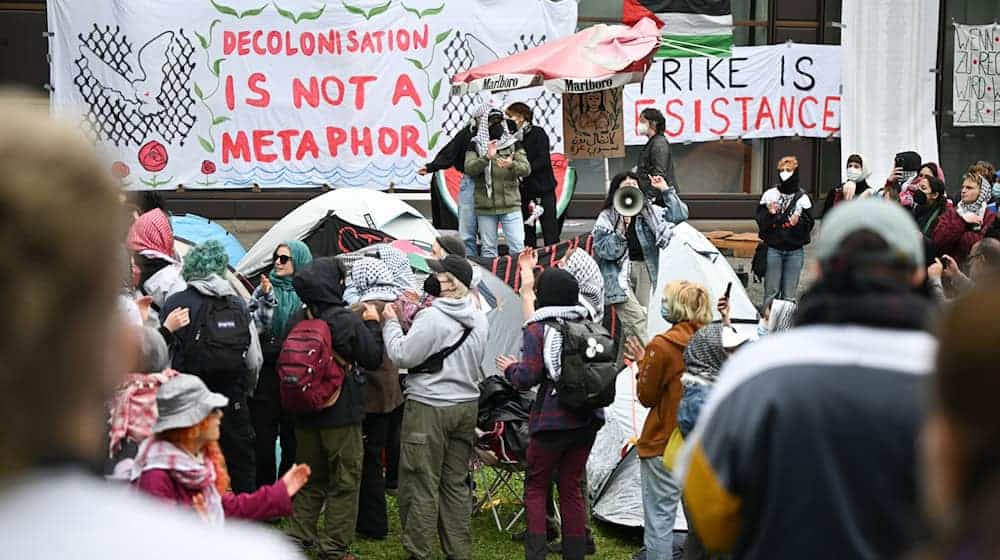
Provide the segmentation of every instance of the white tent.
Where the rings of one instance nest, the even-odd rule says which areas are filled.
[[[605,522],[631,527],[642,527],[644,522],[639,462],[635,445],[649,411],[636,398],[635,369],[626,368],[617,376],[615,401],[605,409],[605,424],[598,432],[586,466],[593,516]],[[682,506],[678,503],[675,531],[687,531],[687,525]]]
[[[685,280],[700,284],[708,290],[715,319],[720,319],[715,303],[724,293],[728,284],[732,283],[730,298],[731,318],[734,328],[755,338],[759,314],[738,277],[725,257],[705,236],[687,223],[681,223],[676,226],[667,248],[660,251],[659,272],[656,286],[649,299],[647,330],[649,338],[661,333],[670,328],[660,313],[663,289],[671,282]]]
[[[322,195],[305,202],[274,225],[247,253],[236,267],[237,272],[249,276],[271,265],[270,259],[277,245],[288,240],[302,240],[325,218],[331,213],[352,224],[382,231],[398,239],[413,240],[430,244],[437,236],[436,230],[420,213],[411,206],[393,195],[374,190],[360,189],[338,189]]]

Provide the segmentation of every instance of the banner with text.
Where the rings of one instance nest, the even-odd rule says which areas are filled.
[[[124,186],[139,189],[161,188],[290,187],[313,186],[428,189],[430,177],[419,177],[416,171],[466,123],[480,96],[450,96],[449,82],[453,74],[572,33],[576,25],[576,2],[505,0],[285,0],[108,0],[103,2],[49,1],[53,111],[77,119],[98,145]],[[561,145],[561,96],[538,89],[508,94],[504,101],[524,100],[535,109],[535,123],[547,129],[557,150]]]
[[[955,24],[953,91],[953,126],[1000,126],[1000,44],[1000,24],[984,25],[967,25]]]
[[[841,73],[840,46],[789,44],[733,48],[731,58],[710,58],[656,59],[643,83],[625,86],[626,145],[644,145],[647,139],[639,135],[637,129],[639,114],[647,107],[659,109],[666,118],[666,135],[671,142],[698,142],[742,138],[746,139],[790,136],[821,137],[839,136],[840,125]]]

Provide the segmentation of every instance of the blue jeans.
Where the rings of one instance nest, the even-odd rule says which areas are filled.
[[[521,211],[518,209],[509,213],[501,215],[477,215],[479,231],[482,242],[482,256],[491,258],[497,256],[497,239],[498,225],[502,227],[510,255],[515,256],[524,249],[524,226]]]
[[[477,219],[475,211],[475,203],[474,199],[475,185],[473,178],[468,175],[463,175],[460,185],[460,189],[457,202],[458,206],[458,222],[459,234],[466,248],[467,254],[470,257],[478,255],[477,239]]]
[[[764,298],[763,304],[765,308],[775,299],[796,300],[799,281],[804,260],[804,248],[790,251],[784,251],[769,247],[767,251],[767,268],[765,277]]]
[[[640,469],[644,518],[644,542],[647,560],[673,560],[673,533],[676,514],[681,495],[681,491],[671,472],[663,465],[662,457],[640,458]]]

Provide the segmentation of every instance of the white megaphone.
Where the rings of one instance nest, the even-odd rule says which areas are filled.
[[[631,186],[625,186],[618,189],[613,199],[613,205],[616,211],[621,215],[625,217],[632,217],[639,214],[642,210],[645,204],[645,196],[641,190],[637,187]]]

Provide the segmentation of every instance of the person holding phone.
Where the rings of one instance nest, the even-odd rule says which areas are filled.
[[[810,243],[814,220],[811,214],[812,203],[809,196],[800,186],[798,159],[794,156],[785,156],[778,162],[779,183],[764,193],[757,208],[756,217],[760,236],[767,248],[767,264],[763,308],[776,298],[795,300],[804,259],[804,246]]]

